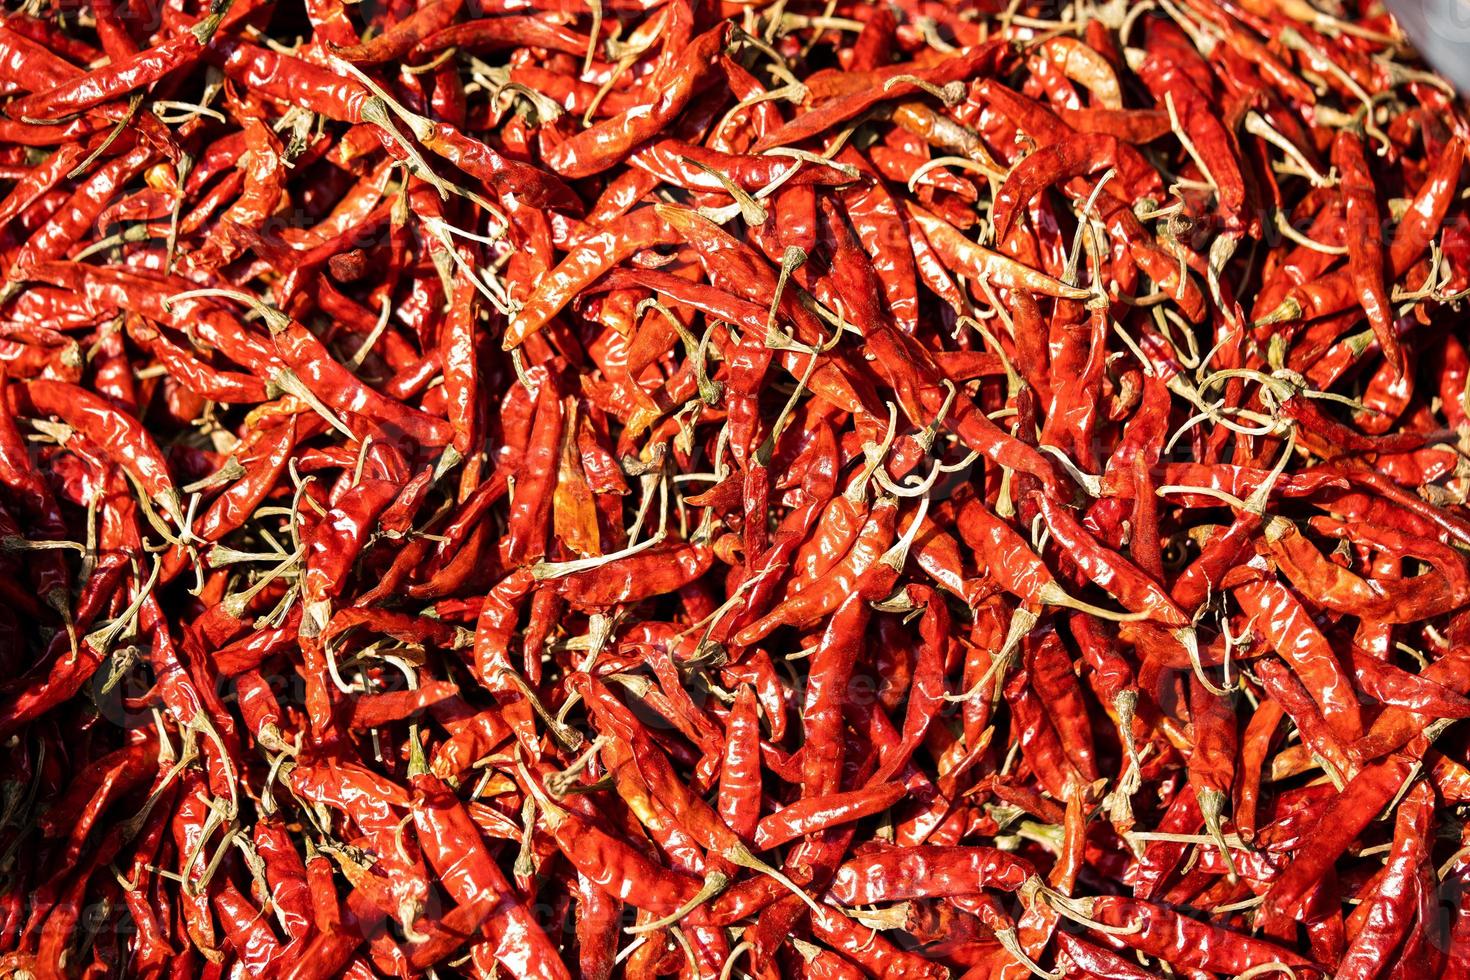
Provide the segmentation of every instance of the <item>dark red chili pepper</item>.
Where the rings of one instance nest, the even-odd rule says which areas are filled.
[[[1403,375],[1405,363],[1394,328],[1384,281],[1384,253],[1375,188],[1365,157],[1361,139],[1342,129],[1335,137],[1332,148],[1332,163],[1341,171],[1350,273],[1354,291],[1386,356],[1398,374]]]

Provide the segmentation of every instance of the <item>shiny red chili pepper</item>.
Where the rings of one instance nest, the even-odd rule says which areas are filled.
[[[1438,914],[1466,883],[1453,808],[1470,799],[1470,764],[1452,729],[1470,715],[1470,470],[1462,462],[1469,368],[1455,308],[1470,280],[1470,210],[1462,184],[1467,113],[1378,10],[1230,0],[1098,16],[1034,3],[978,12],[940,3],[746,6],[674,0],[389,0],[372,7],[316,0],[282,20],[259,4],[100,2],[77,13],[11,12],[0,26],[0,402],[0,875],[0,966],[44,975],[521,976],[778,976],[1448,974],[1470,959],[1470,917]]]

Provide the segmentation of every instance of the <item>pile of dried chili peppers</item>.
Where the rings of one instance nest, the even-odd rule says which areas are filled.
[[[1463,177],[1470,116],[1376,3],[1318,0],[949,3],[944,0],[212,0],[32,0],[0,22],[0,977],[1026,977],[1426,977],[1470,974],[1470,741],[1470,404],[1470,191]]]

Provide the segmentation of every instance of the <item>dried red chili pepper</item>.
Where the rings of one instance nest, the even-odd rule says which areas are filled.
[[[0,902],[0,948],[9,966],[50,973],[523,974],[762,976],[1352,972],[1429,977],[1464,959],[1461,922],[1443,939],[1432,908],[1445,810],[1470,795],[1463,747],[1438,733],[1469,715],[1470,525],[1454,434],[1465,421],[1466,362],[1452,305],[1470,278],[1462,110],[1411,58],[1382,14],[1238,2],[1087,19],[1032,4],[971,16],[940,5],[704,9],[686,1],[391,2],[371,11],[309,0],[296,37],[258,5],[169,7],[156,25],[107,0],[76,18],[17,12],[0,27],[0,215],[0,368],[0,595],[0,732],[14,744],[0,772],[1,869],[34,900]]]

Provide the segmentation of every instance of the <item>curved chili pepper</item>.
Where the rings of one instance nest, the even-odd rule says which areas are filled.
[[[127,94],[191,63],[200,57],[219,27],[232,4],[222,1],[211,5],[208,12],[187,30],[155,47],[140,51],[127,62],[74,77],[46,90],[8,104],[5,111],[14,119],[49,119],[80,111]],[[253,6],[247,2],[231,12],[231,19],[238,20]]]
[[[694,39],[669,66],[669,81],[656,102],[629,110],[617,117],[598,123],[551,148],[545,159],[553,170],[567,177],[584,177],[605,170],[624,156],[632,147],[659,132],[668,121],[688,104],[704,77],[729,41],[730,26],[723,23]]]
[[[4,25],[0,25],[0,80],[28,91],[37,92],[52,89],[83,74],[82,70],[57,55],[44,45]]]
[[[797,837],[814,833],[885,810],[899,800],[908,791],[900,784],[879,784],[848,792],[804,798],[762,819],[755,829],[754,844],[761,850],[779,846]]]
[[[1241,972],[1264,963],[1285,963],[1292,966],[1313,967],[1312,961],[1274,943],[1187,918],[1157,905],[1119,896],[1103,896],[1086,903],[1088,917],[1108,926],[1129,929],[1126,945],[1137,951],[1178,965],[1223,972]]]
[[[486,936],[494,943],[495,958],[518,976],[562,977],[568,975],[551,943],[494,863],[460,802],[437,777],[425,774],[413,777],[415,796],[412,812],[415,825],[428,862],[436,869],[447,891],[461,904],[484,904]]]
[[[918,83],[938,87],[953,81],[962,81],[986,72],[994,66],[1001,54],[1001,45],[993,41],[968,48],[927,68],[916,70],[910,65],[887,66],[862,77],[853,77],[844,83],[848,91],[803,114],[757,142],[753,149],[757,152],[800,142],[857,116],[883,101],[911,96],[920,90]]]
[[[782,625],[808,625],[835,609],[856,590],[864,576],[876,565],[893,540],[896,531],[897,503],[891,498],[878,500],[853,542],[852,548],[844,558],[825,573],[824,580],[786,600],[757,621],[746,627],[733,637],[735,644],[751,645]]]
[[[1393,326],[1384,279],[1384,248],[1379,226],[1376,192],[1360,140],[1347,130],[1341,130],[1335,137],[1332,148],[1332,162],[1341,171],[1348,247],[1349,267],[1353,288],[1386,357],[1399,375],[1404,373],[1404,358]]]
[[[1264,911],[1271,915],[1287,915],[1305,896],[1307,891],[1359,833],[1400,790],[1414,763],[1411,753],[1400,752],[1364,767],[1322,811],[1312,837],[1312,846],[1299,852],[1267,891]]]
[[[1361,734],[1361,723],[1357,701],[1351,684],[1327,641],[1310,621],[1310,617],[1291,591],[1273,581],[1240,585],[1232,591],[1248,616],[1254,616],[1270,644],[1310,686],[1313,695],[1328,722],[1340,737],[1350,740]]]
[[[521,309],[507,331],[503,344],[505,350],[513,349],[541,329],[579,292],[604,272],[641,250],[657,245],[675,243],[673,232],[655,209],[643,208],[616,220],[604,231],[581,243],[548,275]]]
[[[907,213],[914,219],[947,267],[976,279],[983,279],[1007,289],[1024,289],[1033,293],[1070,299],[1087,299],[1090,295],[1087,290],[1072,286],[969,241],[945,221],[913,203],[905,202]]]
[[[397,59],[454,21],[463,7],[463,0],[432,0],[421,5],[411,16],[395,23],[390,29],[365,42],[337,48],[334,53],[344,60],[358,64],[380,64]]]
[[[1463,141],[1451,140],[1442,151],[1433,171],[1415,194],[1387,249],[1387,270],[1395,276],[1402,276],[1419,257],[1442,226],[1453,195],[1458,185],[1465,154]],[[1360,243],[1358,263],[1292,289],[1281,304],[1259,322],[1273,322],[1305,315],[1322,316],[1342,310],[1351,305],[1360,284],[1352,271],[1360,269],[1369,273],[1368,287],[1375,287],[1370,263],[1372,243]],[[1357,233],[1372,233],[1379,244],[1381,266],[1382,245],[1377,220],[1376,199],[1371,182],[1364,184],[1365,172],[1359,168],[1357,185],[1359,197]],[[1362,154],[1361,145],[1346,141],[1342,152],[1353,158],[1350,162],[1356,168]],[[1374,336],[1378,337],[1379,325],[1374,325]],[[1363,228],[1364,220],[1372,227]]]
[[[72,384],[38,379],[27,383],[27,396],[38,411],[58,416],[125,468],[145,491],[176,520],[182,521],[181,500],[171,477],[168,463],[148,433],[138,421],[121,413],[91,393]]]

